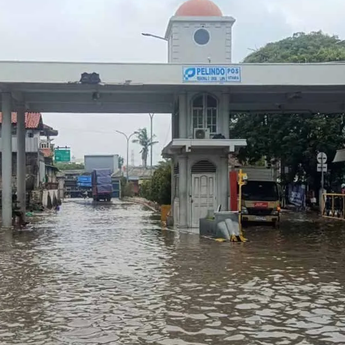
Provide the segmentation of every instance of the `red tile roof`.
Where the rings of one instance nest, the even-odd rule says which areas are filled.
[[[29,129],[37,129],[42,126],[42,117],[41,113],[26,113],[25,116],[25,120],[26,128]],[[12,113],[12,124],[16,124],[17,122],[17,113],[13,112]],[[0,125],[2,122],[2,113],[0,113]]]

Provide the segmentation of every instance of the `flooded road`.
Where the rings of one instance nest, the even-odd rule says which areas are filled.
[[[159,344],[166,345],[237,344],[241,345],[256,344],[304,345],[345,344],[345,277],[344,258],[345,230],[337,223],[315,222],[296,217],[279,230],[254,228],[247,230],[246,236],[251,242],[243,244],[218,243],[190,234],[162,231],[150,212],[137,205],[118,204],[106,206],[95,206],[83,200],[72,200],[63,204],[61,211],[43,218],[35,224],[33,232],[11,234],[0,233],[0,344]]]

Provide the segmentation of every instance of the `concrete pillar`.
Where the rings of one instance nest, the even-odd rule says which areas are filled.
[[[175,195],[175,176],[174,171],[175,165],[174,163],[175,161],[173,157],[171,160],[171,207],[172,211],[171,213],[173,214],[174,203]]]
[[[12,101],[10,93],[2,93],[2,134],[1,138],[2,150],[2,226],[6,228],[11,227],[12,223],[12,126],[11,119]]]
[[[187,93],[179,95],[179,115],[178,119],[179,123],[178,122],[179,134],[179,138],[188,138],[189,134],[189,130],[188,123],[189,123],[188,118],[188,108]]]
[[[171,116],[171,136],[172,140],[174,139],[175,135],[175,120],[176,114],[172,113]]]
[[[25,215],[26,207],[26,155],[25,140],[26,136],[25,119],[25,107],[20,107],[17,112],[17,196],[21,210]]]
[[[220,114],[220,119],[219,124],[220,124],[219,128],[220,128],[219,132],[224,135],[226,139],[229,139],[229,134],[230,128],[229,130],[230,124],[229,116],[230,110],[230,94],[226,93],[223,93],[221,97]]]
[[[219,181],[218,185],[219,191],[218,193],[219,197],[219,202],[221,205],[221,211],[225,211],[229,209],[229,177],[228,158],[226,157],[221,157],[220,162],[218,173],[218,177]]]
[[[187,214],[187,208],[188,195],[187,182],[188,174],[187,157],[179,157],[179,227],[182,228],[186,228],[187,226],[187,221],[188,219]]]

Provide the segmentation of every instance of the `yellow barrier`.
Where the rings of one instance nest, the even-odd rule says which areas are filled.
[[[328,193],[324,193],[323,196],[322,213],[322,217],[327,218],[342,220],[345,220],[345,194]]]
[[[171,205],[162,205],[161,208],[161,221],[163,222],[167,222],[167,217],[169,214],[171,210]]]

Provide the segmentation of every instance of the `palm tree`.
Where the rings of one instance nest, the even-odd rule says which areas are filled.
[[[142,148],[140,152],[141,153],[142,163],[145,169],[146,167],[147,169],[147,160],[150,147],[154,145],[158,143],[158,141],[152,141],[151,143],[151,139],[148,135],[147,130],[146,128],[142,128],[135,132],[136,133],[136,137],[137,138],[132,141],[134,143],[138,143]],[[157,136],[153,135],[152,140]]]

